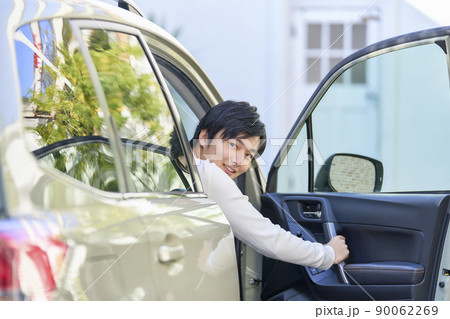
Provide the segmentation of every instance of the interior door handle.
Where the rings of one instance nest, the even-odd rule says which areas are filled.
[[[332,222],[324,222],[323,225],[325,236],[329,238],[326,238],[329,240],[337,235],[336,231],[335,226]],[[336,265],[337,275],[337,276],[340,282],[345,284],[349,284],[349,282],[344,270],[345,262],[342,262]]]
[[[158,252],[157,250],[158,258],[159,262],[164,263],[168,263],[176,261],[184,257],[185,253],[184,246],[181,244],[173,246],[167,245],[162,245],[158,247]]]
[[[308,218],[311,218],[320,219],[321,217],[322,212],[320,211],[316,211],[314,212],[303,212],[303,215]]]

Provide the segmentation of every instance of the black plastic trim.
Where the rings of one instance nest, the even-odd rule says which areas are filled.
[[[102,136],[92,135],[87,136],[76,137],[56,142],[48,145],[39,149],[32,151],[33,154],[39,159],[40,159],[54,152],[73,146],[94,143],[99,143],[109,145],[110,143],[108,138]],[[121,138],[121,141],[123,145],[131,144],[133,147],[142,149],[146,150],[150,149],[154,152],[163,155],[170,156],[170,151],[168,148],[158,145],[146,142],[131,139]]]

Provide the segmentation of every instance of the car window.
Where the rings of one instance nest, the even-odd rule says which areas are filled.
[[[312,129],[315,146],[315,157],[321,159],[321,163],[314,161],[314,185],[316,191],[373,192],[433,191],[449,189],[450,183],[450,170],[446,165],[450,152],[449,148],[445,147],[450,139],[450,130],[448,124],[450,117],[449,75],[446,55],[441,42],[421,44],[376,56],[353,65],[339,76],[343,79],[357,69],[365,69],[364,81],[353,83],[337,79],[329,88],[318,103],[312,114]],[[329,186],[333,178],[341,190]],[[336,167],[342,168],[337,173]],[[330,174],[323,173],[330,169]]]
[[[68,139],[61,142],[52,144],[47,147],[40,148],[34,151],[35,156],[43,162],[85,183],[102,190],[116,192],[118,188],[114,163],[113,156],[108,139],[98,136],[86,136],[81,138]]]
[[[192,180],[186,169],[171,157],[171,139],[175,128],[172,116],[148,58],[139,42],[137,36],[125,33],[90,29],[84,29],[81,33],[92,62],[86,61],[82,53],[84,45],[79,43],[69,22],[60,18],[49,21],[34,22],[20,28],[15,34],[19,74],[23,104],[23,114],[26,141],[30,149],[44,165],[48,165],[82,182],[105,191],[162,192],[192,190]],[[99,102],[98,89],[94,89],[94,83],[101,83],[100,91],[106,99],[107,109]],[[96,69],[97,82],[91,80],[88,64],[93,62]],[[126,179],[120,179],[124,172],[129,175]]]
[[[116,166],[112,158],[112,150],[110,145],[103,113],[100,109],[88,71],[78,43],[73,36],[72,30],[69,24],[61,19],[57,19],[50,21],[34,22],[19,29],[15,35],[15,39],[20,83],[23,106],[22,112],[26,141],[31,151],[38,151],[44,148],[48,151],[45,156],[41,154],[41,159],[44,165],[48,165],[70,176],[87,184],[103,190],[112,191],[119,191],[118,187]],[[79,137],[97,137],[102,139],[103,143],[93,143],[86,140],[80,141],[77,146],[64,149],[58,148],[67,141]]]
[[[187,103],[169,81],[165,80],[168,88],[172,97],[179,114],[188,138],[190,139],[193,137],[196,128],[199,122],[199,120]]]
[[[187,75],[165,59],[156,55],[155,56],[156,60],[173,99],[188,138],[191,139],[199,122],[199,119],[203,117],[207,110],[211,107],[199,90],[191,81]]]
[[[289,153],[281,164],[278,171],[277,186],[277,192],[289,192],[295,189],[298,192],[308,192],[308,162],[309,158],[308,147],[308,143],[306,129],[306,124],[298,135],[296,139],[290,140],[288,142],[291,146]]]
[[[127,167],[136,192],[166,192],[176,190],[191,190],[192,186],[181,172],[171,158],[170,153],[172,134],[176,134],[175,125],[164,95],[150,62],[137,36],[122,32],[108,31],[101,29],[82,29],[82,35],[83,39],[88,47],[107,101],[109,112],[113,120],[113,124],[121,139]]]

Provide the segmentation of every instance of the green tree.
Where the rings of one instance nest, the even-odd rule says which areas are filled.
[[[150,67],[148,60],[140,44],[134,36],[101,30],[84,30],[83,34],[107,100],[109,111],[117,128],[132,135],[120,137],[133,138],[133,125],[139,123],[147,129],[148,133],[139,139],[149,142],[146,138],[160,136],[157,140],[168,146],[167,123],[171,121],[171,117],[158,82]],[[65,23],[62,32],[63,41],[44,44],[48,47],[45,53],[51,64],[43,64],[41,90],[30,89],[29,94],[23,99],[35,106],[35,116],[39,121],[32,131],[41,147],[73,138],[95,135],[104,135],[105,116],[100,108],[89,72],[79,46],[73,36],[69,24]],[[114,169],[112,153],[108,145],[97,143],[74,146],[77,150],[71,148],[56,152],[44,159],[57,169],[93,186],[107,190],[117,190],[117,181],[110,176]],[[177,173],[170,164],[163,166],[157,165],[162,161],[161,156],[139,155],[137,159],[132,160],[129,168],[134,177],[143,185],[142,190],[158,190],[158,185],[166,185],[164,190],[172,184],[179,186]],[[132,155],[137,153],[129,151]]]

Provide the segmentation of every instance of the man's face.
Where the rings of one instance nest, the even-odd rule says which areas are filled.
[[[227,139],[227,140],[222,139],[222,131],[217,134],[212,140],[207,140],[207,131],[202,131],[200,135],[200,143],[203,148],[202,155],[203,159],[208,159],[226,173],[230,178],[234,179],[249,169],[251,163],[257,152],[260,141],[260,136],[255,136],[247,138],[238,135],[236,138]]]

